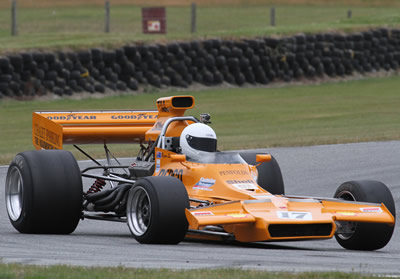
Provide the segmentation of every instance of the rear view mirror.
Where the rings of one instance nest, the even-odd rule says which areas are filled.
[[[257,154],[256,157],[256,162],[260,163],[267,162],[271,160],[271,155],[269,154]]]
[[[172,162],[185,162],[186,160],[186,155],[182,154],[175,154],[171,155],[171,158]]]

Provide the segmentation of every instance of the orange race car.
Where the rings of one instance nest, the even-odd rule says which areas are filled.
[[[217,150],[217,137],[210,125],[210,115],[202,114],[199,120],[192,116],[184,116],[185,111],[194,107],[195,101],[192,96],[175,96],[157,99],[157,111],[87,111],[65,112],[33,112],[33,143],[37,151],[19,152],[9,166],[6,182],[6,202],[9,218],[13,226],[21,233],[39,233],[66,234],[74,231],[80,219],[93,219],[126,222],[135,239],[141,243],[180,243],[184,238],[217,239],[233,239],[241,242],[328,239],[335,236],[340,245],[348,249],[373,250],[382,248],[389,242],[395,226],[395,205],[390,191],[383,183],[376,181],[353,181],[342,184],[337,190],[333,198],[316,198],[285,195],[282,177],[278,163],[271,155],[252,152],[221,152]],[[138,156],[127,165],[120,165],[106,146],[110,143],[137,143],[141,145]],[[103,143],[108,163],[102,165],[76,144],[88,144]],[[62,150],[64,144],[72,144],[94,162],[93,166],[80,170],[76,160],[70,152]],[[91,180],[87,191],[83,191],[83,181]]]

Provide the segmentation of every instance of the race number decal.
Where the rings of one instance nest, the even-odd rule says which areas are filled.
[[[312,214],[309,212],[303,212],[285,211],[277,211],[278,218],[282,219],[297,220],[312,220]]]
[[[159,176],[172,176],[177,178],[182,181],[183,179],[183,169],[161,169],[158,175]]]

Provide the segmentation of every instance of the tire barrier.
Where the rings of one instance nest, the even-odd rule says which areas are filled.
[[[381,28],[351,34],[328,33],[314,34],[300,34],[289,37],[279,38],[270,37],[235,40],[212,39],[147,45],[143,44],[129,45],[113,50],[106,50],[98,48],[73,52],[28,52],[0,57],[0,98],[4,96],[15,98],[26,96],[38,96],[50,93],[58,95],[70,95],[81,92],[134,91],[148,87],[163,88],[172,86],[186,88],[194,83],[210,86],[221,84],[225,82],[239,87],[245,84],[262,85],[277,81],[289,82],[294,80],[313,79],[327,76],[331,77],[348,76],[357,72],[362,74],[382,70],[387,71],[399,69],[400,59],[400,30]]]

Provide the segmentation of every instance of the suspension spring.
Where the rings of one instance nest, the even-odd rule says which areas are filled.
[[[87,192],[87,194],[90,194],[95,193],[101,191],[106,184],[106,181],[103,179],[98,178],[89,189]]]

